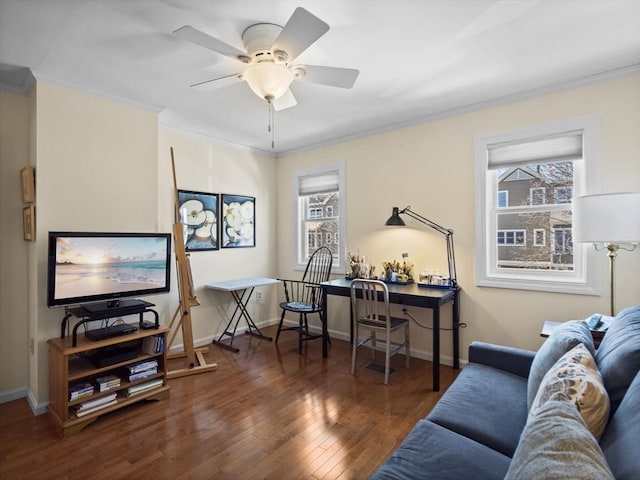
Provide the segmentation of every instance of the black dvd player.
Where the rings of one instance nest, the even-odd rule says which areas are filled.
[[[95,341],[102,340],[113,337],[134,333],[138,329],[134,326],[126,323],[121,323],[123,324],[119,324],[97,329],[89,330],[85,332],[85,336],[91,340]]]
[[[93,355],[89,356],[89,360],[98,368],[104,367],[129,360],[134,359],[137,355],[140,349],[136,347],[118,347],[116,348],[106,348],[96,351]]]

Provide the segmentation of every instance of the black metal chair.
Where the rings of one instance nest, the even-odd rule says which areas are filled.
[[[384,383],[388,385],[390,372],[390,357],[404,348],[406,368],[409,368],[410,358],[410,326],[408,318],[391,317],[387,284],[377,280],[361,279],[354,279],[351,284],[351,299],[354,337],[353,344],[351,374],[354,375],[356,369],[357,349],[367,343],[371,346],[371,357],[375,361],[376,343],[377,339],[376,332],[384,335],[385,359],[384,371],[385,375]],[[392,332],[404,328],[404,340],[400,342],[391,340]],[[358,339],[361,328],[369,331],[369,335],[362,340]]]
[[[277,343],[281,332],[287,330],[293,330],[298,332],[298,351],[302,354],[302,345],[304,341],[321,338],[321,334],[310,333],[308,326],[308,314],[318,313],[321,323],[326,321],[323,316],[322,293],[320,283],[328,280],[331,270],[333,255],[330,249],[325,246],[317,249],[310,257],[301,280],[278,279],[283,283],[285,292],[285,301],[280,304],[282,311],[275,342]],[[298,326],[282,327],[287,311],[298,315]]]

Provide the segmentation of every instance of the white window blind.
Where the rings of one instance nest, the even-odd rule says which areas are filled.
[[[321,194],[324,193],[339,192],[339,171],[329,171],[316,175],[310,175],[299,177],[298,186],[298,196]]]
[[[507,167],[522,166],[533,164],[553,163],[580,160],[583,156],[583,135],[581,130],[572,132],[566,132],[556,135],[530,139],[525,141],[499,143],[488,146],[488,169],[495,169]]]

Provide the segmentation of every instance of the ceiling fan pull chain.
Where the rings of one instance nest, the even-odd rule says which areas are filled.
[[[271,146],[273,150],[275,146],[275,113],[273,107],[272,101],[268,98],[269,112],[269,120],[268,131],[271,132]]]

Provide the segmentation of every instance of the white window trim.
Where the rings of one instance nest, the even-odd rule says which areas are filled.
[[[530,188],[530,205],[533,206],[537,206],[546,204],[546,188],[544,187],[532,187],[534,188]],[[534,198],[534,192],[538,192],[541,191],[542,193],[542,203],[540,204],[534,204],[533,200]]]
[[[543,247],[546,246],[546,230],[544,229],[534,229],[533,232],[533,246],[539,247]],[[542,241],[541,243],[537,241],[537,234],[538,232],[542,232]]]
[[[498,188],[488,188],[488,146],[496,143],[511,142],[571,131],[582,130],[584,146],[583,153],[587,160],[577,172],[578,178],[573,190],[574,197],[598,190],[601,148],[599,115],[588,115],[529,127],[516,128],[508,131],[476,135],[474,140],[475,164],[476,286],[591,295],[600,295],[602,287],[601,276],[601,264],[596,260],[594,250],[589,243],[575,243],[574,248],[575,270],[571,272],[558,271],[554,272],[534,271],[503,272],[495,268],[497,252],[488,248],[490,235],[495,236],[497,230],[494,219],[484,213],[494,201],[491,197]]]
[[[317,175],[331,171],[338,171],[339,181],[339,192],[338,211],[340,212],[339,219],[339,236],[340,240],[338,258],[333,260],[332,265],[332,274],[343,274],[345,270],[344,264],[346,257],[346,200],[345,177],[345,169],[344,162],[335,163],[307,169],[295,171],[292,180],[292,189],[295,206],[293,210],[294,241],[293,258],[293,269],[296,271],[304,271],[307,264],[298,262],[299,255],[300,243],[302,240],[299,230],[300,214],[298,203],[298,192],[299,178],[311,175]]]

